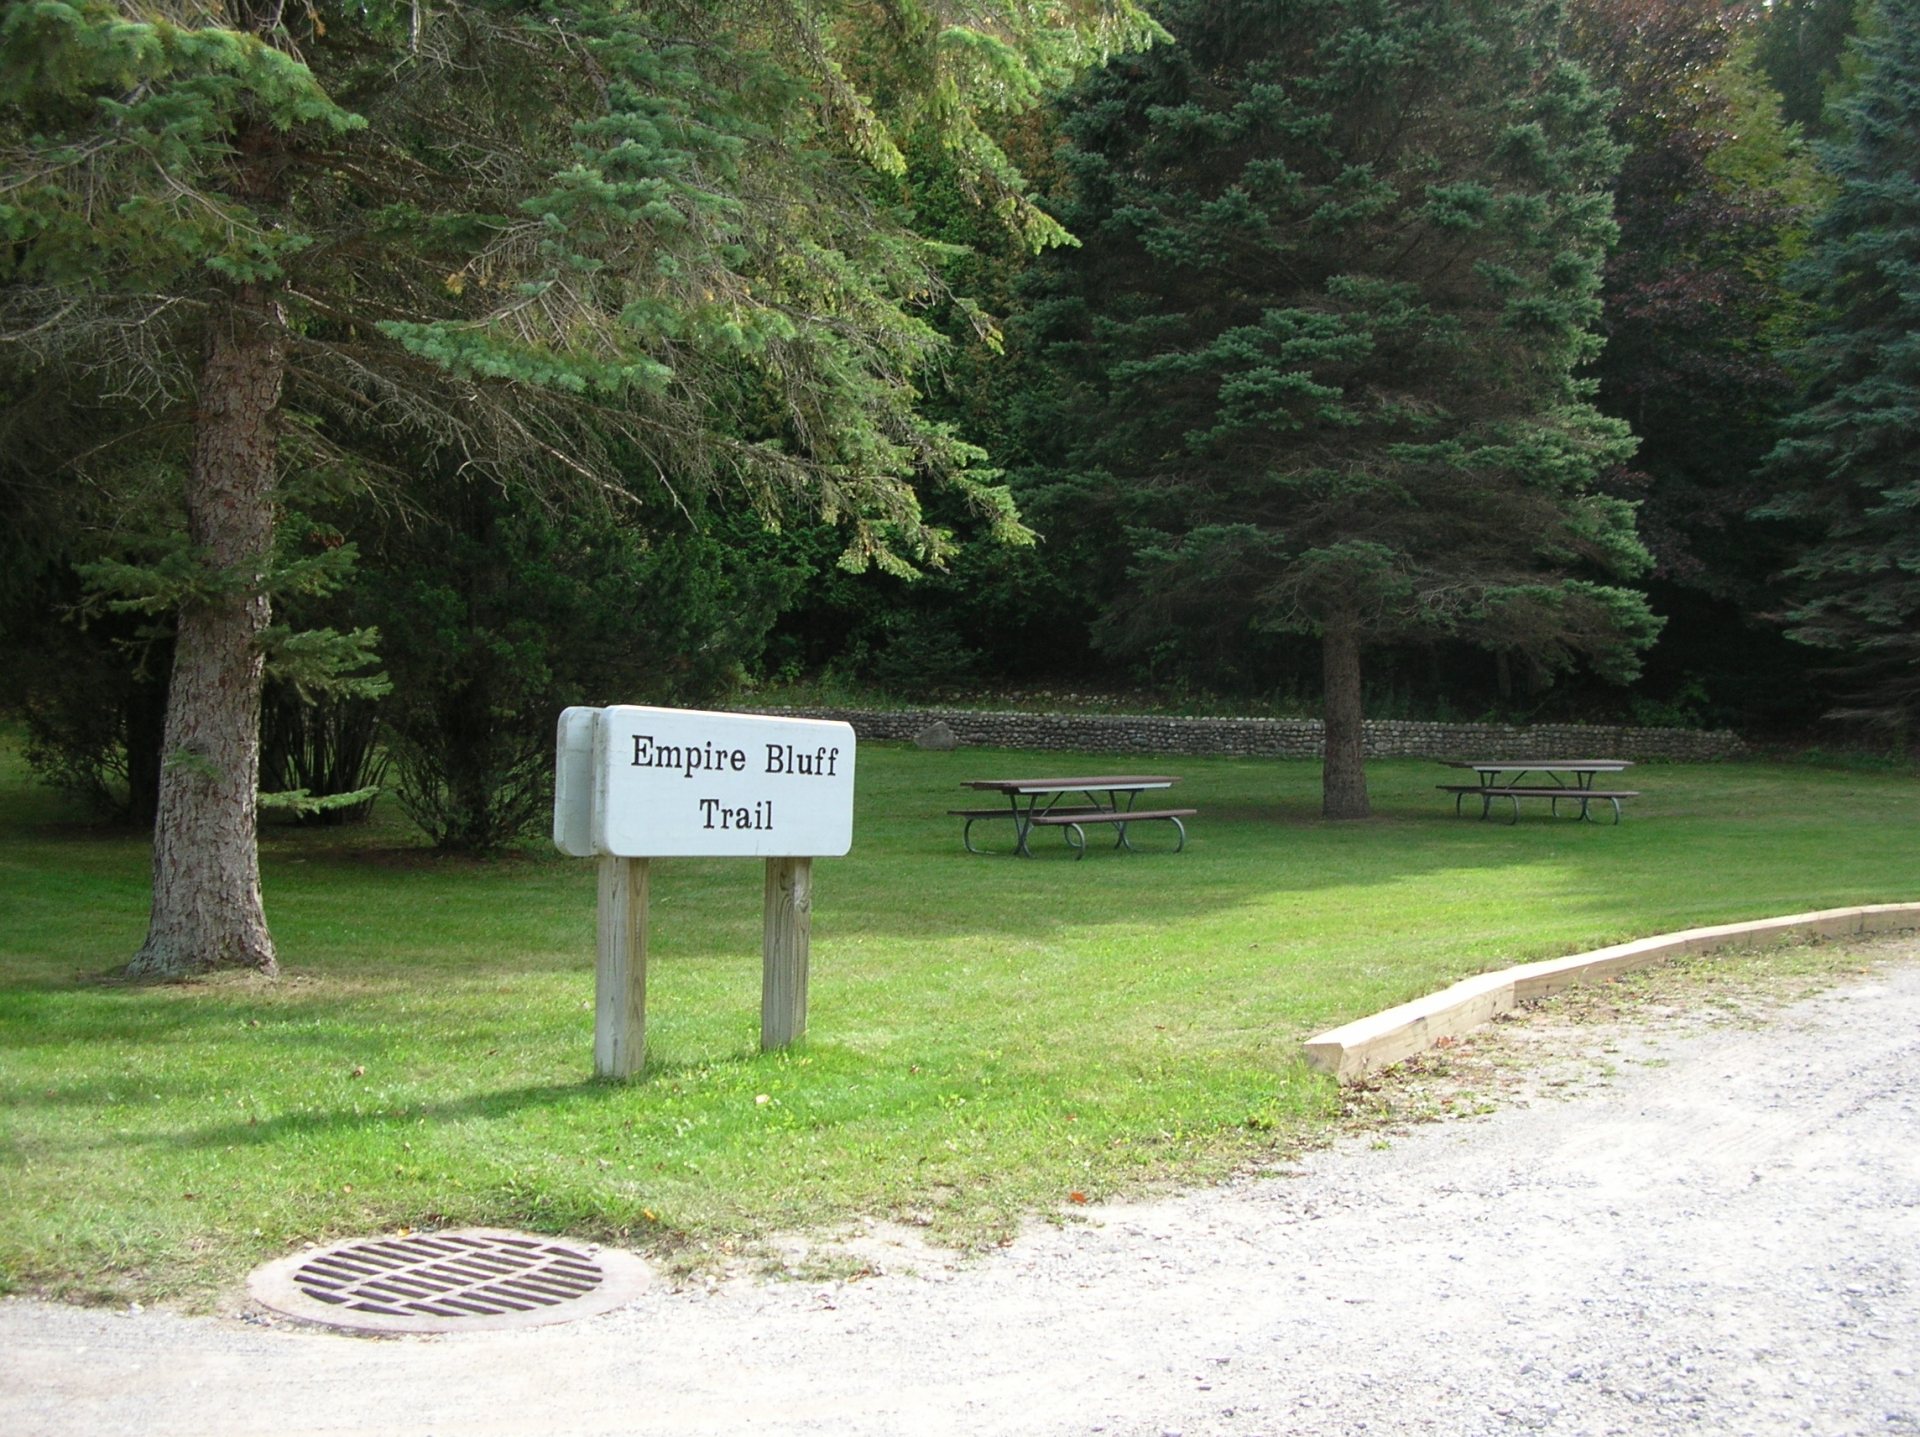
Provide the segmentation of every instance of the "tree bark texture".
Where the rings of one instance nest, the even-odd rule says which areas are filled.
[[[1371,815],[1364,768],[1364,714],[1360,635],[1352,626],[1329,625],[1322,635],[1324,756],[1323,763],[1323,816],[1332,819],[1362,819]]]
[[[264,583],[273,536],[276,457],[275,416],[285,371],[284,331],[272,305],[243,288],[213,320],[198,391],[194,443],[185,492],[189,538],[204,567],[205,590],[188,598],[179,610],[154,837],[152,906],[149,934],[128,969],[136,976],[171,978],[240,965],[276,974],[277,963],[262,904],[257,847],[260,703],[264,664],[262,638],[271,614]]]

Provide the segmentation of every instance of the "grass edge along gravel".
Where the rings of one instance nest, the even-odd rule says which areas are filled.
[[[1920,789],[1910,775],[1757,764],[1647,766],[1624,825],[1458,820],[1433,786],[1445,771],[1413,760],[1372,766],[1377,818],[1357,825],[1319,820],[1317,764],[1220,759],[1181,760],[1181,804],[1201,809],[1188,851],[969,858],[950,818],[962,778],[1114,766],[1114,757],[862,747],[853,855],[817,863],[809,1040],[787,1054],[757,1052],[760,865],[690,861],[655,865],[649,986],[649,1067],[637,1083],[591,1081],[593,868],[532,846],[493,864],[434,859],[385,805],[370,829],[265,831],[266,898],[288,976],[273,984],[243,974],[155,989],[96,981],[137,945],[145,917],[146,845],[87,826],[0,749],[0,1286],[72,1300],[218,1302],[251,1266],[310,1241],[406,1228],[497,1226],[574,1235],[635,1248],[675,1272],[778,1258],[774,1236],[888,1221],[961,1251],[1006,1240],[1028,1218],[1070,1219],[1081,1205],[1273,1162],[1339,1129],[1344,1098],[1297,1057],[1304,1036],[1479,971],[1701,924],[1915,896],[1908,861],[1920,823]]]

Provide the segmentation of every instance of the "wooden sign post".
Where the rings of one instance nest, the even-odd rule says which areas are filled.
[[[649,859],[603,855],[598,858],[598,880],[594,1068],[597,1076],[624,1077],[639,1070],[644,1060]]]
[[[764,895],[761,1043],[763,1051],[788,1047],[805,1033],[807,1018],[807,995],[811,924],[812,859],[804,857],[767,859]]]
[[[766,860],[761,1045],[765,1051],[790,1046],[805,1034],[812,892],[812,857],[844,855],[851,847],[855,742],[846,723],[631,706],[567,709],[560,717],[557,736],[554,841],[565,854],[595,858],[599,864],[594,1061],[596,1076],[624,1078],[638,1071],[644,1063],[647,918],[651,858],[676,856],[760,856]]]

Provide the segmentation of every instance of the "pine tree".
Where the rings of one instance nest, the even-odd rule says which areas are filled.
[[[1793,600],[1784,617],[1794,638],[1839,652],[1837,663],[1852,694],[1842,714],[1906,729],[1920,710],[1920,472],[1913,457],[1920,448],[1920,0],[1882,0],[1857,43],[1861,65],[1857,89],[1838,107],[1847,135],[1821,153],[1839,189],[1818,220],[1797,280],[1818,316],[1795,358],[1808,383],[1805,401],[1763,471],[1781,490],[1763,512],[1801,525],[1805,544],[1787,578]]]
[[[1059,237],[983,129],[984,116],[1033,104],[1044,85],[1155,29],[1129,0],[1071,0],[1038,13],[1020,0],[988,0],[950,21],[912,1],[766,0],[716,8],[684,0],[449,0],[429,6],[404,0],[16,0],[0,22],[0,388],[21,374],[106,394],[62,479],[136,453],[174,464],[184,492],[188,551],[155,574],[145,602],[174,609],[176,640],[155,846],[153,920],[133,971],[167,977],[231,964],[274,970],[255,853],[259,707],[280,483],[290,463],[360,469],[383,463],[381,436],[403,433],[502,483],[557,473],[606,495],[636,472],[666,492],[724,482],[771,510],[795,499],[845,526],[848,565],[938,562],[946,537],[921,516],[918,485],[946,481],[1003,532],[1017,533],[1006,498],[978,470],[979,451],[917,413],[914,380],[939,345],[917,310],[934,284],[931,249],[876,198],[874,176],[898,172],[909,139],[937,142],[969,189],[1035,243]]]
[[[1593,480],[1632,451],[1626,426],[1600,416],[1574,371],[1594,355],[1601,258],[1613,231],[1607,195],[1617,156],[1586,78],[1557,55],[1557,11],[1531,0],[1419,3],[1402,0],[1188,0],[1162,15],[1178,42],[1092,78],[1066,117],[1075,192],[1065,220],[1085,246],[1049,265],[1027,346],[1051,386],[1036,404],[1025,485],[1072,490],[1123,527],[1132,573],[1110,590],[1104,642],[1124,653],[1226,632],[1310,634],[1321,647],[1326,741],[1323,810],[1332,818],[1365,816],[1362,655],[1368,646],[1424,633],[1455,634],[1557,666],[1581,652],[1622,675],[1656,628],[1640,596],[1606,581],[1645,564],[1629,504],[1594,493]]]

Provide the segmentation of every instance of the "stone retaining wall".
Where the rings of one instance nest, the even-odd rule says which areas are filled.
[[[1204,718],[1018,713],[939,708],[889,711],[821,707],[756,711],[846,721],[861,740],[912,740],[936,723],[945,723],[961,746],[1181,755],[1320,758],[1322,750],[1322,724],[1312,719]],[[1699,762],[1746,756],[1747,744],[1733,731],[1574,724],[1513,725],[1368,721],[1365,726],[1366,751],[1370,756],[1393,757],[1540,759],[1598,757]]]

